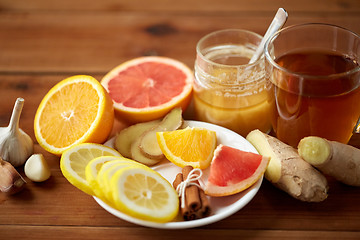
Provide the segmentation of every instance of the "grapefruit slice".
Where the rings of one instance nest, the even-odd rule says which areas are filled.
[[[154,56],[152,57],[141,57],[130,60],[116,67],[103,77],[101,83],[108,92],[114,103],[115,114],[117,118],[131,122],[142,122],[157,119],[163,117],[172,109],[176,107],[181,107],[184,112],[190,102],[193,83],[194,80],[193,73],[186,65],[174,59],[163,57]]]
[[[211,163],[209,177],[205,187],[205,193],[210,196],[226,196],[238,193],[248,188],[258,181],[263,175],[269,163],[269,158],[253,153],[244,151],[220,144],[215,150],[213,159]]]

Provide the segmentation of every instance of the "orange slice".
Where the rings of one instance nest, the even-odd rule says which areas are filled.
[[[63,80],[57,84],[45,95],[40,104],[35,115],[34,126],[35,135],[38,142],[44,149],[53,154],[60,155],[67,149],[73,145],[86,142],[103,143],[111,132],[114,120],[114,113],[112,101],[108,94],[99,82],[91,76],[78,75]]]
[[[185,167],[186,165],[190,165],[194,168],[206,169],[210,165],[216,145],[217,140],[216,137],[216,132],[207,129],[201,128],[192,128],[188,127],[180,130],[165,132],[157,132],[157,139],[160,147],[162,151],[168,160],[172,162],[176,165],[181,167]]]
[[[125,120],[129,122],[142,122],[162,118],[172,109],[176,107],[181,107],[184,112],[190,101],[194,77],[192,71],[184,64],[174,59],[163,57],[141,57],[126,62],[118,66],[105,75],[101,82],[113,100],[116,116],[121,120]]]
[[[254,153],[242,151],[241,150],[220,144],[215,150],[214,157],[211,163],[209,177],[205,187],[205,193],[210,196],[226,196],[238,193],[248,188],[258,181],[263,175],[269,163],[270,158],[259,155]]]

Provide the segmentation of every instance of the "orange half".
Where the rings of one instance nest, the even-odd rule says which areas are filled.
[[[75,144],[87,142],[98,143],[103,143],[107,138],[111,132],[114,120],[114,111],[112,101],[108,94],[99,82],[91,76],[77,75],[63,80],[54,86],[45,96],[42,100],[38,108],[35,116],[34,125],[35,136],[38,142],[44,149],[53,154],[60,155],[67,149]]]

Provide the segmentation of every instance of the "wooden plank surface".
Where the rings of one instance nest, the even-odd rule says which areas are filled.
[[[253,13],[257,14],[261,14],[265,12],[271,13],[279,7],[283,7],[295,12],[304,12],[317,14],[320,13],[346,13],[350,12],[357,13],[360,8],[358,0],[304,0],[300,2],[295,0],[283,1],[285,0],[274,0],[270,1],[258,0],[224,0],[220,1],[210,0],[211,1],[203,0],[194,1],[192,0],[174,1],[164,0],[148,1],[140,0],[105,0],[99,1],[79,0],[75,1],[69,0],[58,1],[38,0],[1,0],[0,5],[1,11],[59,11],[63,12],[76,11],[80,13],[88,11],[99,12],[136,12],[140,11],[145,12],[164,12],[169,14],[173,12],[184,12],[189,14],[193,13],[200,14],[204,13],[223,12],[227,13],[238,12],[243,12],[248,15]]]
[[[216,12],[212,14],[196,14],[185,12],[180,12],[175,15],[166,11],[161,11],[154,14],[150,12],[97,12],[93,13],[72,11],[68,12],[38,11],[8,11],[0,12],[0,52],[0,72],[69,72],[104,73],[124,61],[141,55],[162,55],[172,57],[180,60],[192,67],[194,60],[196,43],[202,36],[213,31],[226,28],[241,28],[253,31],[263,35],[272,19],[276,8],[272,7],[267,13],[257,12],[253,14],[249,12],[234,14],[225,14]],[[353,5],[345,12],[315,12],[293,12],[291,7],[289,11],[290,16],[287,25],[297,24],[307,22],[325,22],[346,27],[356,32],[360,32],[360,24],[353,24],[360,21],[360,14],[353,14],[354,9],[360,12],[358,5],[351,1]],[[168,44],[163,44],[164,40]]]
[[[324,22],[339,25],[360,33],[360,0],[336,0],[272,1],[264,0],[244,1],[229,0],[219,1],[192,0],[176,1],[113,0],[93,1],[0,0],[0,127],[8,124],[13,105],[17,96],[26,99],[19,126],[35,140],[33,129],[33,121],[37,107],[45,93],[60,80],[75,74],[90,74],[99,80],[113,67],[134,57],[146,55],[162,55],[177,59],[192,67],[194,62],[196,42],[204,35],[215,30],[227,28],[244,28],[263,35],[278,7],[285,7],[290,15],[287,25],[309,22]],[[252,201],[237,213],[219,222],[195,229],[179,230],[163,230],[141,227],[114,217],[99,206],[92,197],[85,194],[75,188],[63,177],[59,168],[59,158],[47,153],[36,143],[34,151],[43,153],[51,168],[52,177],[44,183],[33,183],[29,181],[25,190],[18,194],[10,197],[0,193],[0,239],[101,239],[181,239],[185,237],[189,239],[216,239],[220,237],[254,239],[360,239],[360,189],[343,185],[329,178],[330,190],[328,199],[321,203],[306,203],[295,200],[266,181],[265,180],[259,192]],[[357,134],[350,143],[360,149],[360,138]],[[126,125],[121,122],[116,122],[113,134]]]

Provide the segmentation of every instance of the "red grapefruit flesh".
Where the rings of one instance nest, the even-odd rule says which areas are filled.
[[[209,177],[205,187],[205,193],[210,196],[226,196],[238,193],[248,188],[258,181],[263,175],[269,163],[269,158],[253,153],[226,146],[220,144],[215,150],[213,159],[211,163]]]
[[[108,92],[114,103],[116,115],[119,119],[131,122],[143,122],[161,118],[167,114],[172,109],[176,107],[181,107],[184,112],[190,101],[194,77],[192,71],[184,64],[174,59],[163,57],[139,57],[122,64],[110,71],[100,82]]]

